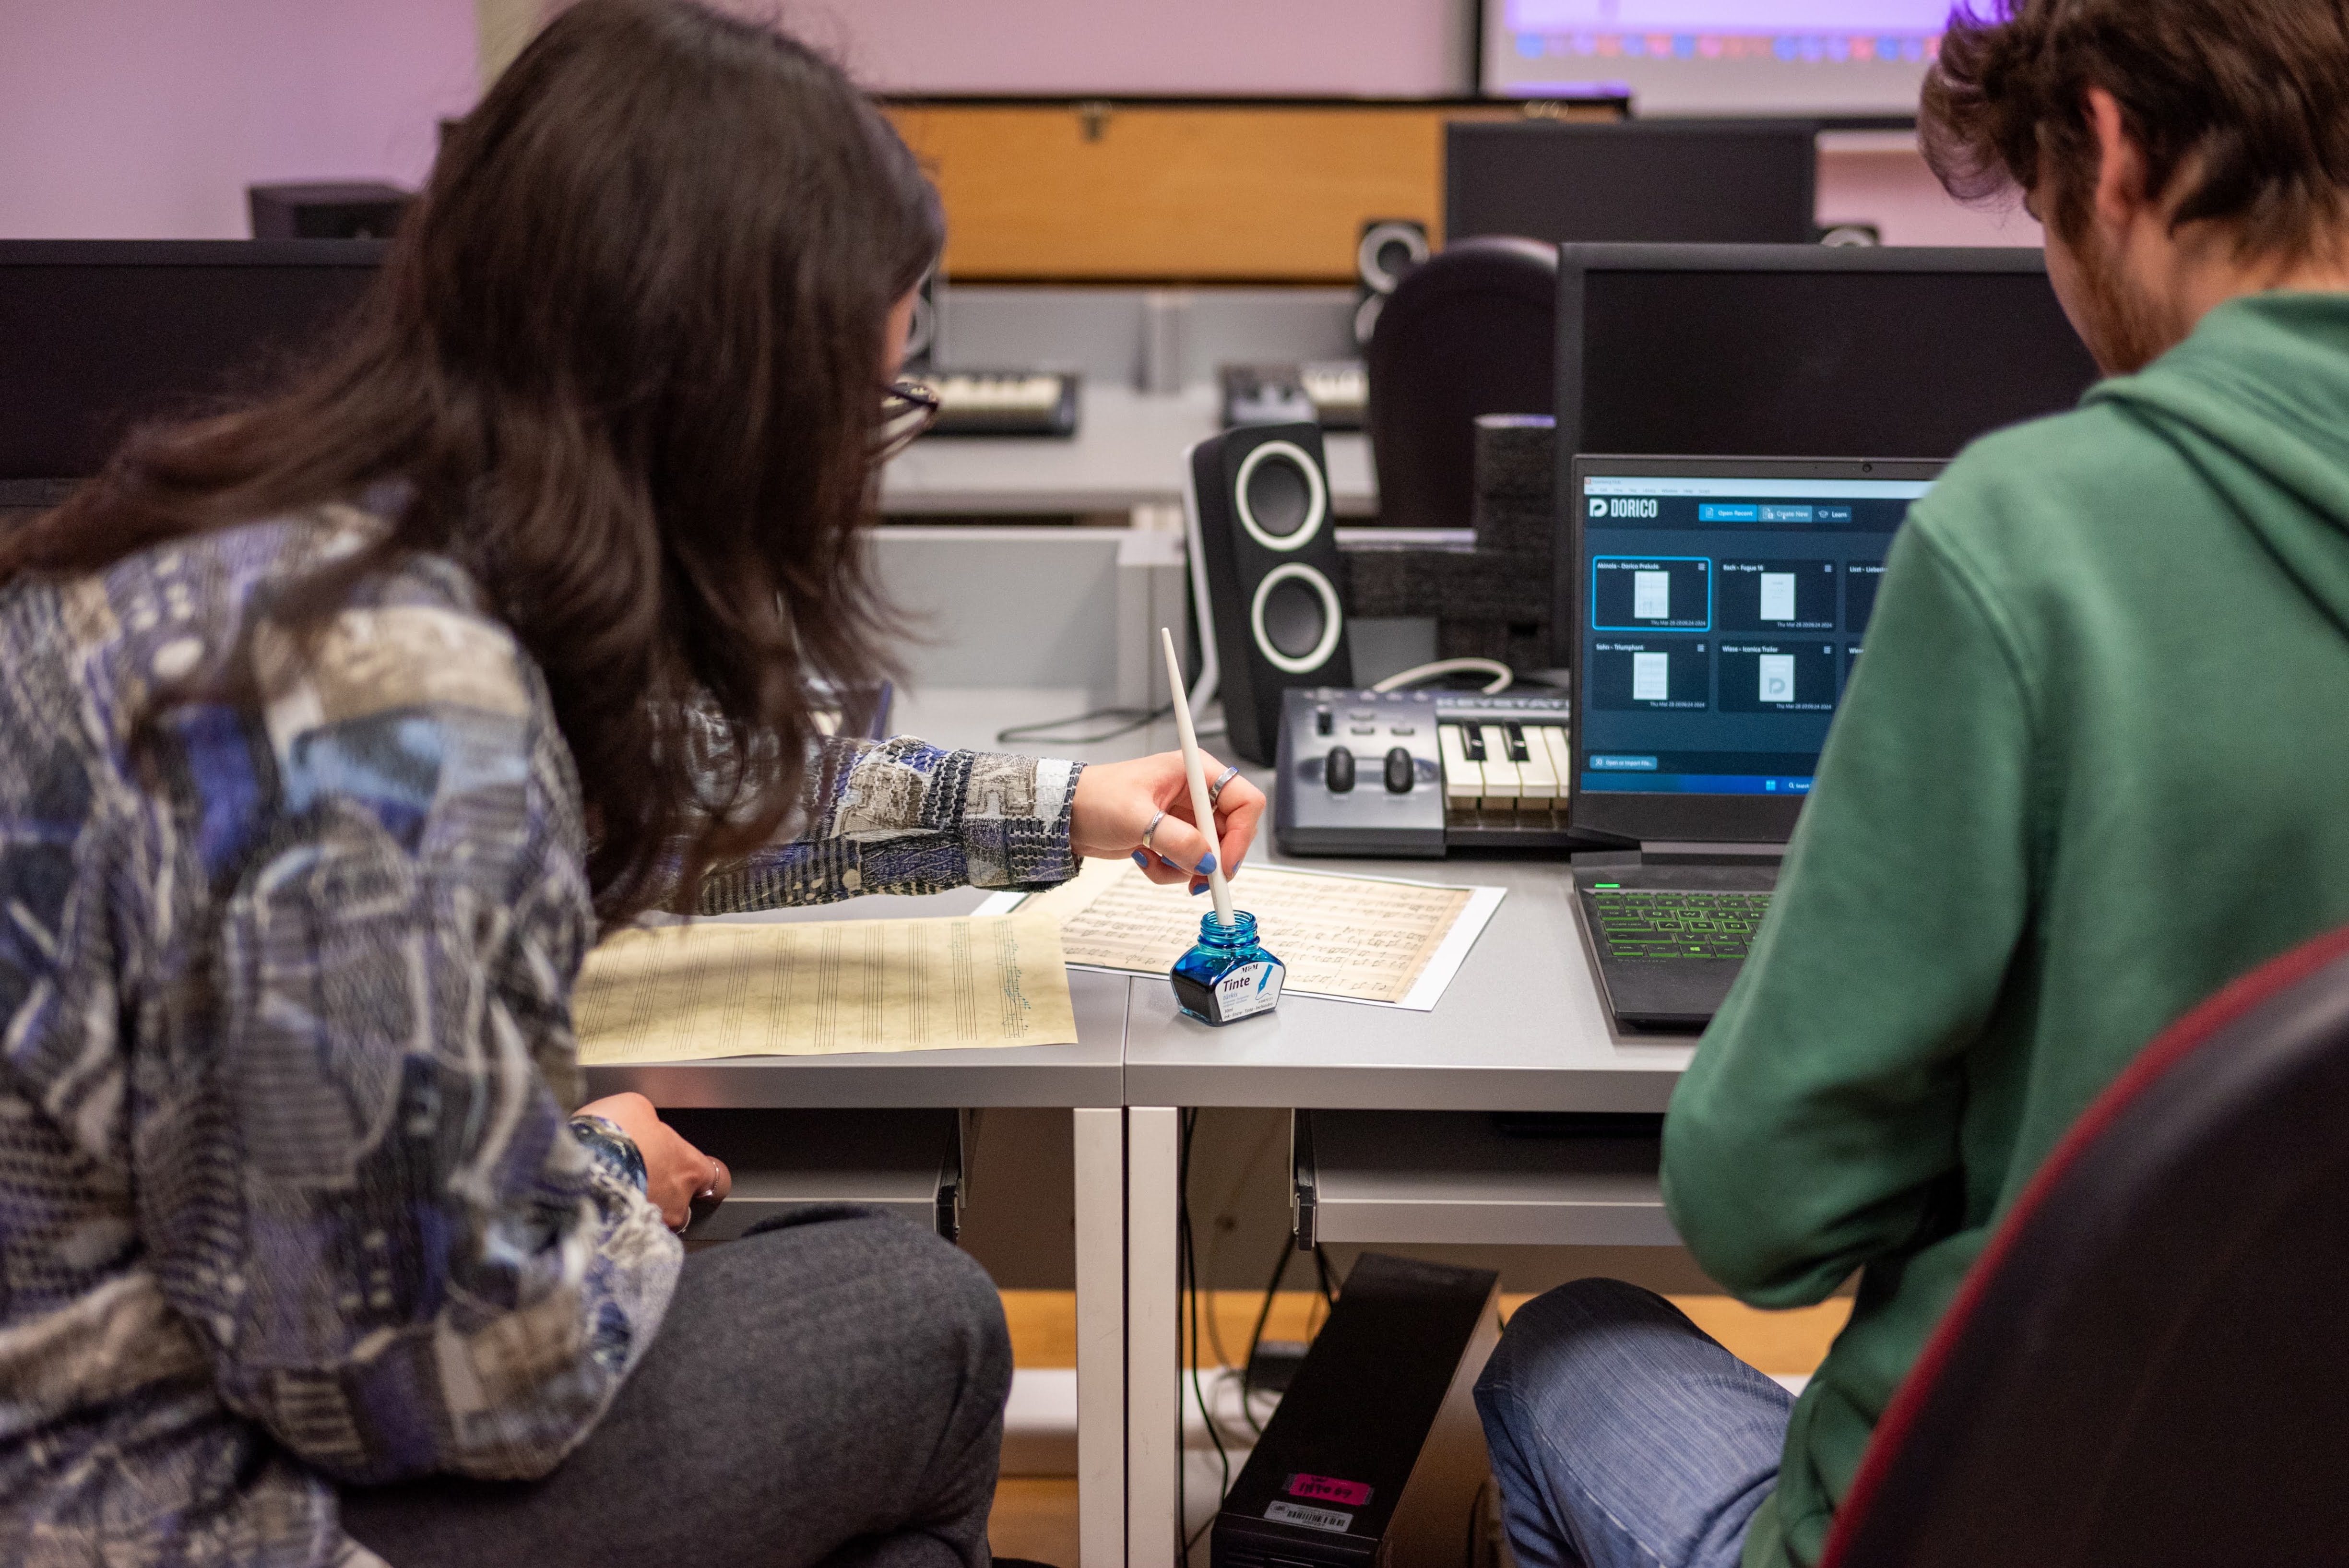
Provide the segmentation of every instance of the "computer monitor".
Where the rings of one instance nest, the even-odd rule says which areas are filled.
[[[1573,456],[1583,452],[1803,457],[1882,454],[1945,459],[1987,431],[2072,408],[2098,374],[2049,286],[2041,253],[2030,250],[1725,246],[1561,246],[1557,372],[1558,541],[1566,540]],[[1561,548],[1553,624],[1564,628],[1572,585]]]
[[[198,242],[0,242],[0,509],[51,505],[71,483],[95,473],[129,429],[145,421],[202,412],[226,398],[258,389],[272,365],[314,348],[361,296],[387,248],[378,241],[304,240]]]
[[[1782,842],[1790,834],[1842,694],[1857,660],[1892,536],[1944,466],[1940,462],[1582,457],[1572,464],[1570,545],[1574,685],[1570,824],[1577,831],[1633,840]]]
[[[1938,50],[1952,0],[1485,0],[1480,6],[1479,91],[1492,96],[1538,99],[1603,90],[1631,95],[1642,114],[1796,114],[1869,117],[1915,114],[1926,69]]]
[[[1455,122],[1446,128],[1445,225],[1450,241],[1483,235],[1515,235],[1554,243],[1730,243],[1805,244],[1814,238],[1816,160],[1815,125],[1802,120],[1664,120],[1589,124]]]

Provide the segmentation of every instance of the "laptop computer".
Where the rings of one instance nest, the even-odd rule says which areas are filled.
[[[1573,459],[1561,612],[1573,632],[1572,829],[1623,846],[1572,857],[1576,898],[1609,1011],[1622,1027],[1702,1029],[1725,998],[1761,919],[1834,713],[1858,659],[1888,549],[1911,503],[1927,492],[1945,464],[1916,460],[1682,459],[1584,455]]]

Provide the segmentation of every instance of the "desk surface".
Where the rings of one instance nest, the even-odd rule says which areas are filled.
[[[881,509],[885,514],[1048,514],[1125,512],[1138,506],[1179,504],[1183,490],[1183,454],[1189,446],[1220,430],[1216,389],[1200,384],[1175,395],[1147,395],[1124,387],[1089,379],[1081,385],[1079,432],[1074,438],[930,437],[889,463],[883,475]],[[1357,432],[1326,435],[1325,450],[1335,509],[1339,516],[1370,516],[1378,510],[1367,437]]]
[[[1693,1051],[1688,1037],[1618,1035],[1604,1012],[1573,913],[1563,860],[1350,861],[1315,859],[1285,863],[1384,876],[1501,885],[1509,891],[1434,1011],[1423,1013],[1300,996],[1286,997],[1274,1015],[1216,1030],[1181,1015],[1164,980],[1133,980],[1125,1033],[1125,1093],[1129,1105],[1276,1106],[1347,1109],[1661,1111]]]
[[[1282,857],[1271,846],[1268,828],[1251,856],[1268,862],[1437,881],[1497,884],[1510,890],[1434,1011],[1425,1013],[1293,995],[1273,1014],[1217,1030],[1181,1016],[1165,981],[1077,971],[1070,974],[1081,1043],[1074,1046],[761,1058],[587,1070],[591,1095],[636,1089],[664,1106],[1243,1106],[1341,1109],[1661,1111],[1693,1051],[1689,1036],[1619,1034],[1605,1013],[1573,909],[1563,859],[1329,860]],[[905,702],[900,722],[941,745],[989,745],[996,729],[1056,714],[1052,693],[1009,703],[1012,694],[968,692]],[[985,895],[961,889],[923,898],[876,896],[830,906],[727,919],[750,921],[965,914]],[[1101,746],[1039,749],[1100,761],[1120,760],[1166,742],[1164,725]],[[1270,770],[1250,768],[1248,776],[1268,786]]]
[[[1081,1041],[1076,1046],[760,1058],[588,1069],[591,1096],[636,1089],[664,1106],[1245,1106],[1351,1109],[1661,1111],[1692,1050],[1685,1038],[1619,1035],[1604,1015],[1569,902],[1559,861],[1315,862],[1317,867],[1504,885],[1510,890],[1434,1012],[1419,1012],[1291,995],[1273,1015],[1216,1030],[1182,1016],[1164,981],[1076,971],[1070,975]],[[924,898],[875,898],[842,906],[732,919],[761,920],[962,914],[983,896],[967,889]]]

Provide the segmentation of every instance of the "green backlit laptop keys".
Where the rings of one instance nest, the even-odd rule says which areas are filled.
[[[1588,895],[1596,929],[1611,959],[1713,958],[1744,958],[1772,897],[1768,892],[1719,892],[1593,888]]]
[[[1573,871],[1577,902],[1609,1010],[1619,1026],[1636,1029],[1691,1030],[1704,1027],[1726,995],[1771,905],[1778,864],[1765,856],[1730,865],[1708,860],[1622,863],[1629,857],[1588,856]]]

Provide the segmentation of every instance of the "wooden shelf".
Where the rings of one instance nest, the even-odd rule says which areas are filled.
[[[938,185],[948,218],[946,275],[958,281],[1107,281],[1352,283],[1361,227],[1372,219],[1413,219],[1442,236],[1444,127],[1453,120],[1515,120],[1525,117],[1615,119],[1621,107],[1613,102],[1528,105],[1475,100],[1054,100],[901,99],[887,110]]]

